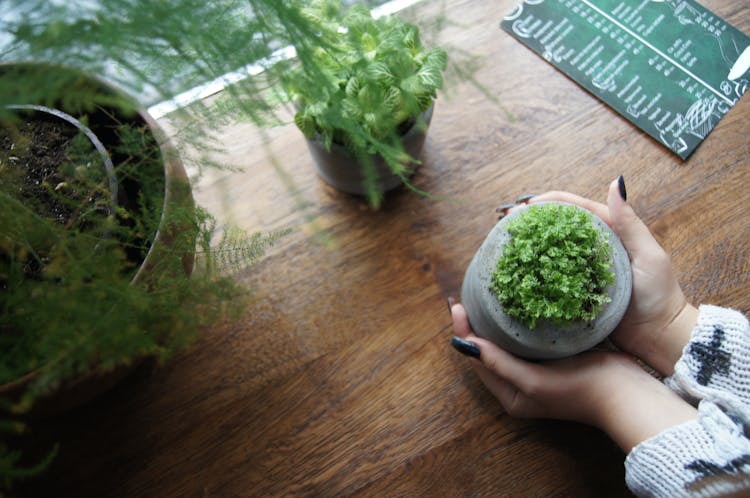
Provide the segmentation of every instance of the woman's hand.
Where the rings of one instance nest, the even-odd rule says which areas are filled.
[[[610,184],[606,206],[602,204],[565,192],[549,192],[531,199],[529,203],[548,201],[563,201],[578,205],[591,211],[607,223],[616,232],[630,256],[633,280],[633,290],[629,307],[622,321],[610,337],[617,346],[624,351],[640,358],[663,375],[671,375],[697,321],[697,309],[688,303],[674,275],[669,257],[626,201],[624,182],[621,177]]]
[[[627,452],[637,444],[669,427],[695,418],[696,410],[639,367],[632,357],[621,353],[601,352],[589,352],[561,360],[533,363],[517,358],[488,341],[473,335],[463,305],[456,304],[451,307],[455,335],[453,345],[461,352],[474,358],[472,362],[484,384],[498,399],[506,411],[513,417],[552,418],[576,421],[599,427]]]

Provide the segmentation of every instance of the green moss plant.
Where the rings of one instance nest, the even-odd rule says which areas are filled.
[[[611,249],[606,236],[596,228],[589,212],[572,205],[543,204],[531,206],[509,222],[508,229],[510,239],[497,263],[491,282],[491,290],[501,304],[505,313],[534,329],[540,320],[561,326],[578,321],[593,321],[605,303],[610,302],[606,289],[616,279],[611,270]]]

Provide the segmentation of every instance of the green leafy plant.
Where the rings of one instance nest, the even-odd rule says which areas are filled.
[[[34,464],[26,464],[22,461],[24,456],[22,452],[13,448],[0,438],[0,498],[4,497],[3,490],[10,488],[14,480],[20,480],[26,478],[34,477],[47,468],[52,461],[56,456],[59,449],[57,445],[42,458]],[[16,436],[23,433],[26,429],[25,424],[18,421],[0,420],[0,434],[4,435],[8,434]]]
[[[24,411],[38,397],[74,376],[99,369],[105,371],[140,357],[155,356],[163,360],[186,346],[201,328],[221,316],[224,304],[244,293],[229,276],[233,270],[257,260],[278,235],[249,235],[236,228],[226,228],[218,244],[212,241],[217,222],[210,214],[189,202],[171,204],[169,215],[162,218],[165,185],[162,158],[152,136],[144,130],[123,124],[116,132],[122,139],[111,155],[119,159],[114,170],[121,186],[131,186],[130,202],[108,209],[108,188],[106,175],[90,173],[101,170],[101,158],[80,153],[79,134],[71,138],[68,152],[56,173],[45,163],[44,178],[27,178],[39,157],[33,143],[24,145],[20,139],[0,153],[0,368],[0,386],[32,372],[38,373],[13,411]],[[150,255],[147,276],[136,283],[133,278],[150,249],[158,229],[170,240]],[[186,261],[195,252],[197,239],[196,269],[190,277],[185,272]],[[177,181],[172,188],[186,190],[190,187]],[[40,190],[29,189],[39,183]]]
[[[78,376],[104,372],[149,356],[164,360],[184,349],[211,320],[241,310],[246,292],[230,274],[253,263],[282,233],[249,235],[234,228],[219,228],[215,219],[199,207],[169,203],[169,218],[159,227],[163,204],[164,170],[141,169],[144,150],[141,131],[120,129],[122,144],[118,173],[124,182],[141,184],[132,206],[109,209],[107,189],[95,169],[84,166],[101,158],[86,159],[71,148],[70,159],[60,166],[62,174],[39,178],[38,190],[22,199],[12,187],[23,181],[24,171],[9,168],[20,148],[5,156],[0,179],[0,387],[19,384],[23,388],[0,400],[0,492],[14,480],[36,474],[48,460],[25,463],[8,440],[24,426],[16,421],[46,394]],[[33,0],[8,0],[0,13],[0,128],[14,129],[12,104],[28,103],[86,112],[101,108],[124,108],[121,96],[101,91],[101,82],[85,75],[104,75],[132,95],[140,95],[139,107],[171,99],[175,94],[270,56],[277,48],[294,43],[304,55],[315,30],[294,1],[178,0],[109,0],[72,4]],[[216,122],[223,119],[201,103],[180,110],[173,137],[182,157],[197,171],[217,164],[209,157],[219,145],[210,134]],[[267,82],[279,82],[272,66],[264,79],[248,78],[226,91],[232,98],[232,111],[261,125],[273,120],[275,108],[265,92]],[[148,250],[157,226],[172,239],[151,261],[149,278],[134,284],[131,280],[141,255]],[[14,62],[38,61],[82,70],[30,71]],[[195,268],[189,278],[185,273],[186,254],[195,252]],[[50,215],[57,211],[64,213],[60,219]],[[48,198],[41,204],[34,201],[41,196]]]
[[[431,106],[438,90],[443,86],[443,73],[447,64],[446,51],[440,48],[425,49],[422,45],[417,27],[396,17],[373,18],[368,9],[355,4],[344,11],[339,0],[319,0],[301,12],[317,27],[318,44],[284,80],[287,89],[299,109],[294,118],[296,125],[308,138],[321,140],[329,150],[334,142],[343,145],[361,161],[362,167],[367,168],[368,155],[380,155],[405,182],[408,165],[417,161],[404,152],[399,137],[414,125],[424,125],[420,121],[421,114]],[[379,197],[372,175],[365,172],[370,201],[376,205]]]
[[[613,282],[615,277],[611,270],[611,249],[606,236],[595,227],[590,213],[574,206],[555,204],[544,204],[531,206],[510,222],[507,229],[510,237],[492,275],[491,290],[503,307],[504,312],[533,329],[540,319],[558,325],[563,325],[576,321],[592,321],[605,304],[610,302],[606,289]]]
[[[174,158],[158,144],[156,135],[125,98],[109,97],[109,107],[91,106],[90,110],[76,113],[82,122],[105,120],[95,128],[106,139],[117,187],[114,191],[105,167],[106,161],[83,132],[46,112],[24,110],[0,121],[0,414],[0,430],[15,433],[25,426],[14,419],[32,410],[38,401],[77,379],[106,373],[148,357],[163,361],[187,347],[202,329],[241,308],[246,291],[232,277],[233,272],[255,262],[284,232],[250,235],[235,227],[225,228],[219,237],[215,218],[192,202],[187,179],[165,174]],[[52,456],[28,466],[19,466],[20,452],[0,440],[0,487],[40,471]],[[107,92],[101,85],[95,92]]]

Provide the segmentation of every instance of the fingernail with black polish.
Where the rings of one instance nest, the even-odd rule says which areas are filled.
[[[456,302],[455,298],[451,297],[448,297],[447,300],[449,312],[453,313],[452,312],[452,308],[456,303]]]
[[[518,204],[525,203],[530,200],[537,196],[534,194],[526,194],[516,199],[515,203]]]
[[[514,204],[505,204],[496,208],[496,212],[499,213],[504,212],[514,207],[516,205]]]
[[[456,336],[454,336],[451,341],[452,346],[458,351],[463,354],[470,357],[479,358],[481,353],[479,347],[473,343]]]
[[[627,194],[624,179],[622,175],[621,174],[618,178],[618,182],[619,192],[621,197],[623,201],[627,201]]]

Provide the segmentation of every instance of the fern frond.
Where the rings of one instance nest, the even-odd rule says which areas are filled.
[[[222,236],[218,244],[207,253],[200,254],[201,257],[208,257],[217,260],[216,271],[223,274],[229,274],[236,273],[259,261],[265,254],[266,250],[283,237],[292,231],[288,229],[269,233],[264,235],[258,232],[248,235],[245,231],[234,226],[224,227]]]

